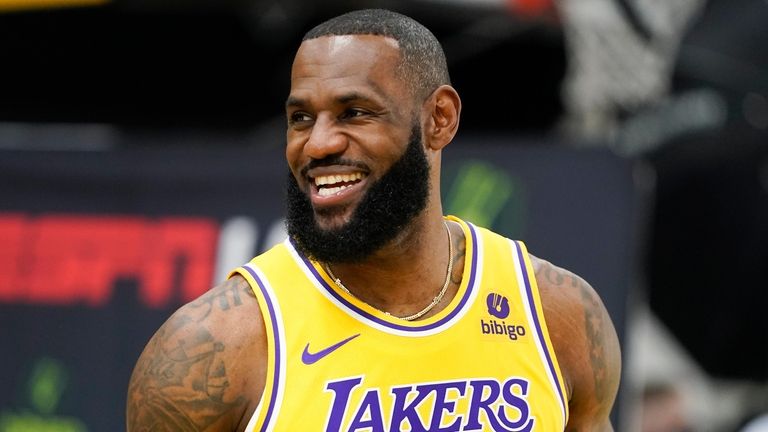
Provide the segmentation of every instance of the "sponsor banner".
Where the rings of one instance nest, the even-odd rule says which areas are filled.
[[[0,163],[0,342],[5,347],[0,358],[0,379],[7,387],[0,397],[0,430],[102,431],[124,429],[125,392],[132,367],[150,336],[175,309],[224,279],[228,271],[283,239],[283,184],[288,172],[281,151],[231,147],[215,149],[138,148],[98,152],[3,152]],[[581,274],[601,293],[621,335],[633,247],[635,193],[629,164],[602,151],[575,151],[549,146],[534,147],[470,138],[454,144],[444,154],[443,198],[445,211],[526,242],[531,252]],[[491,317],[477,325],[484,335],[513,343],[529,330],[508,319],[509,305],[501,294],[486,299]],[[505,400],[514,404],[525,393],[522,383],[497,383]],[[460,383],[469,387],[481,384]]]

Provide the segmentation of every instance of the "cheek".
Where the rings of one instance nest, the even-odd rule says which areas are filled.
[[[301,168],[302,164],[301,146],[296,143],[296,140],[291,140],[290,135],[286,141],[286,145],[285,154],[288,165],[294,175],[298,177],[299,172]]]

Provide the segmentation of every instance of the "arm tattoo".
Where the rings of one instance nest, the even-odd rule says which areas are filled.
[[[134,371],[129,390],[129,416],[127,420],[129,430],[165,431],[201,431],[213,425],[226,414],[245,405],[248,401],[242,395],[228,401],[224,394],[230,385],[226,367],[222,357],[225,347],[224,343],[216,338],[200,323],[209,315],[216,304],[223,312],[242,304],[242,295],[250,291],[249,284],[230,281],[225,285],[190,304],[190,308],[182,311],[159,330],[146,349]]]
[[[554,269],[551,265],[546,265],[544,268],[544,275],[548,282],[549,282],[554,286],[558,286],[558,287],[562,286],[564,282],[564,278],[563,274]],[[575,279],[572,279],[572,287],[575,281]]]
[[[255,295],[247,282],[243,280],[229,279],[223,285],[220,289],[215,289],[210,291],[191,303],[190,306],[195,309],[202,308],[203,312],[201,319],[208,317],[216,304],[220,310],[225,311],[243,304],[242,296],[245,295],[255,298]]]
[[[174,333],[186,325],[184,319],[180,324],[168,329],[161,329],[157,337],[148,348],[149,355],[138,364],[129,391],[132,416],[128,419],[129,429],[133,430],[132,425],[140,426],[145,430],[170,431],[200,431],[212,425],[229,411],[244,404],[245,400],[241,395],[232,401],[224,401],[224,393],[229,384],[225,365],[218,355],[224,350],[224,345],[214,339],[207,330],[199,328],[190,336],[178,339],[174,338]],[[175,339],[175,343],[171,343],[170,339]]]
[[[606,324],[604,320],[601,306],[596,298],[594,293],[583,283],[580,284],[582,298],[584,303],[585,322],[587,339],[589,344],[589,356],[595,382],[595,395],[598,401],[602,402],[606,400],[608,396],[606,389],[608,388],[606,381],[607,377],[607,367],[604,343],[605,335],[603,331]]]
[[[594,380],[595,396],[599,402],[605,401],[610,395],[608,391],[608,368],[604,343],[606,338],[605,329],[607,325],[601,305],[592,288],[581,278],[570,272],[547,263],[540,270],[545,278],[553,287],[578,289],[583,307],[586,336],[590,363]]]

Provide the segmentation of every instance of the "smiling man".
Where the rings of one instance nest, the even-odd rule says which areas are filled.
[[[598,295],[582,278],[527,253],[524,245],[455,217],[443,215],[439,191],[441,153],[457,133],[461,108],[460,96],[451,85],[443,52],[433,34],[409,17],[384,10],[361,10],[330,19],[307,33],[295,57],[287,103],[287,240],[232,272],[231,279],[181,308],[157,331],[138,360],[129,385],[127,412],[128,430],[345,431],[612,431],[609,417],[620,380],[620,351],[613,325]]]

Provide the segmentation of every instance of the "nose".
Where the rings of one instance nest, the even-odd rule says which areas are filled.
[[[321,159],[336,154],[342,154],[348,145],[348,140],[338,124],[332,116],[322,114],[317,117],[311,131],[307,141],[304,146],[306,155],[314,159]]]

